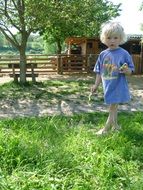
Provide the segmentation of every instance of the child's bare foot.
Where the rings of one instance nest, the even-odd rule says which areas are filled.
[[[104,127],[105,128],[100,129],[97,133],[96,131],[96,135],[102,135],[107,134],[109,130]]]
[[[117,125],[112,128],[114,132],[115,131],[120,131],[121,130],[121,126]]]

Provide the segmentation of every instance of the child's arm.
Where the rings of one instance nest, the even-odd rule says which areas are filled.
[[[95,91],[97,90],[99,85],[100,85],[101,81],[101,75],[97,73],[96,76],[95,83],[91,88],[91,93],[97,92]]]

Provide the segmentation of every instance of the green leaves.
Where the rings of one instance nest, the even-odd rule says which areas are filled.
[[[32,1],[32,5],[30,8],[31,11],[30,14],[33,14],[35,18],[36,16],[37,22],[39,18],[38,26],[39,25],[40,32],[45,35],[45,40],[48,42],[56,42],[62,44],[67,37],[72,36],[85,36],[90,37],[97,36],[99,33],[99,29],[101,24],[106,21],[110,19],[119,15],[119,9],[118,9],[120,5],[113,5],[110,1],[96,0],[71,0],[73,1],[65,0],[60,1],[50,0],[52,1],[43,0],[40,4],[40,12],[38,7],[39,3],[38,1]],[[30,0],[29,3],[31,3]]]

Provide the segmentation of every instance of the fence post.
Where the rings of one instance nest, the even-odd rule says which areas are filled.
[[[32,78],[32,82],[35,83],[36,81],[34,70],[34,64],[32,62],[31,66],[31,70]]]
[[[63,74],[62,68],[62,64],[61,55],[59,53],[57,56],[57,73],[59,74]]]
[[[142,74],[143,72],[143,42],[141,40],[141,50],[140,63],[140,74]]]
[[[87,73],[91,72],[90,71],[90,67],[91,59],[91,54],[87,55]]]
[[[88,62],[89,72],[92,73],[95,65],[98,58],[98,54],[89,54],[88,59],[87,57],[88,61],[86,62]]]

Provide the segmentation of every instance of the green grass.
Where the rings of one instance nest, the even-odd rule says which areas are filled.
[[[89,114],[85,114],[70,116],[58,116],[38,118],[19,118],[15,119],[1,120],[0,125],[0,188],[3,190],[71,190],[116,190],[120,189],[135,190],[143,190],[143,122],[142,113],[120,113],[119,119],[123,127],[122,131],[119,133],[111,133],[103,137],[97,137],[94,132],[105,123],[107,115],[106,113],[91,113]]]
[[[134,112],[130,113],[124,112],[119,113],[119,121],[122,127],[121,133],[113,133],[100,137],[96,136],[95,132],[104,125],[108,115],[108,113],[96,112],[92,113],[77,114],[72,116],[62,116],[33,117],[9,119],[0,119],[0,190],[143,190],[143,121],[142,112]],[[89,80],[85,81],[81,80],[75,81],[54,80],[52,81],[47,81],[33,85],[29,82],[25,87],[11,82],[1,86],[0,95],[0,100],[13,100],[21,98],[28,99],[43,99],[50,102],[54,99],[69,100],[71,99],[67,96],[76,95],[81,98],[82,103],[87,102],[87,96],[89,93],[89,88],[93,81]],[[102,98],[102,89],[99,89],[99,94]],[[99,98],[101,102],[104,100]]]
[[[90,86],[93,85],[94,81],[92,80],[74,80],[76,81],[70,80],[48,80],[50,81],[41,82],[37,82],[34,86],[31,82],[27,82],[27,84],[23,86],[13,82],[10,82],[3,85],[1,85],[0,94],[0,100],[8,100],[12,101],[13,100],[15,101],[21,99],[32,99],[30,100],[36,99],[40,101],[40,100],[44,100],[48,102],[48,103],[57,104],[57,101],[62,100],[66,101],[67,102],[73,102],[78,103],[83,102],[81,103],[87,104],[89,94],[90,90]],[[102,102],[103,102],[102,88],[99,88],[99,92],[98,99],[95,101]],[[95,99],[91,100],[94,101],[94,100]],[[73,96],[75,95],[76,97]]]

